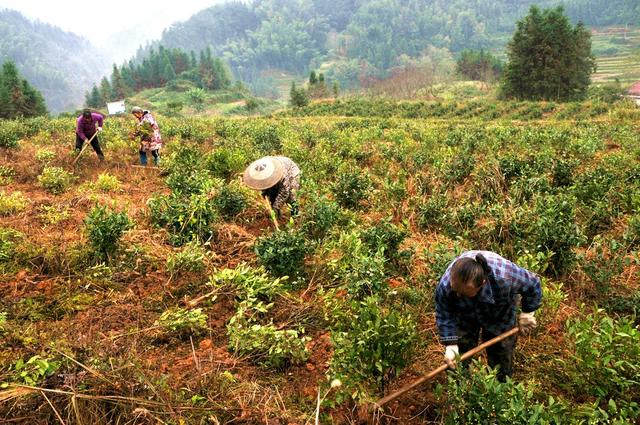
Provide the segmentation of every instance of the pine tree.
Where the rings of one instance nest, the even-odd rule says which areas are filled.
[[[111,86],[108,79],[105,77],[103,77],[100,84],[101,103],[104,104],[113,100],[112,97]]]
[[[33,117],[47,114],[47,108],[42,94],[30,85],[26,80],[21,78],[16,66],[12,61],[7,61],[3,64],[0,76],[0,118],[12,119],[18,117]]]
[[[306,91],[303,89],[297,89],[296,85],[294,80],[291,85],[290,94],[290,102],[292,106],[297,107],[303,107],[309,104],[309,100]]]
[[[111,96],[113,100],[120,100],[125,98],[128,90],[121,75],[120,71],[114,63],[111,76]]]
[[[89,108],[99,108],[101,103],[101,98],[100,93],[97,86],[94,84],[91,91],[86,94],[85,106]]]
[[[504,96],[522,99],[567,101],[580,99],[584,97],[588,88],[591,74],[595,68],[595,61],[591,52],[591,34],[581,23],[573,27],[566,16],[562,7],[542,11],[533,5],[528,15],[517,23],[517,29],[508,47],[508,63],[505,68],[503,81],[501,89]]]

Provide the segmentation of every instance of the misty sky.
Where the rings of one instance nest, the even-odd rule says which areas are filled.
[[[131,42],[139,46],[148,40],[158,38],[162,30],[174,22],[185,20],[198,11],[224,0],[183,0],[175,1],[163,0],[145,1],[115,0],[99,1],[73,0],[0,0],[0,10],[5,8],[17,10],[27,17],[55,25],[66,31],[73,32],[88,39],[97,46],[104,45],[114,35],[124,31],[131,32],[134,28],[136,33],[143,34],[140,39]]]

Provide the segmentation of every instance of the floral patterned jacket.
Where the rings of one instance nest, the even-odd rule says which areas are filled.
[[[138,133],[141,135],[141,143],[140,150],[144,152],[149,152],[162,148],[162,140],[158,124],[150,112],[144,110],[144,113],[137,124]]]

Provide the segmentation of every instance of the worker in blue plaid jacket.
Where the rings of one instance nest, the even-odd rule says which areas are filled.
[[[445,360],[450,367],[455,367],[455,360],[457,356],[477,346],[481,330],[483,342],[491,339],[513,328],[516,324],[516,304],[521,298],[521,311],[518,320],[521,333],[526,334],[537,325],[534,313],[540,306],[542,297],[540,277],[491,251],[467,251],[452,261],[440,281],[435,291],[436,311],[436,321],[441,341],[445,346]],[[499,366],[497,376],[502,381],[512,374],[513,357],[516,340],[516,334],[486,349],[490,367]]]

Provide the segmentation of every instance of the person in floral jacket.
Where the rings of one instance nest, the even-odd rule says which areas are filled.
[[[162,140],[158,124],[150,112],[137,106],[132,108],[131,112],[138,121],[136,131],[136,135],[140,137],[141,144],[139,152],[141,165],[146,166],[147,164],[147,152],[152,153],[154,165],[158,165],[160,158],[159,152],[162,145]]]
[[[269,200],[271,207],[279,218],[281,214],[281,210],[285,203],[290,205],[292,215],[297,215],[298,209],[296,198],[296,193],[300,186],[300,179],[301,171],[297,164],[288,157],[280,156],[268,156],[259,159],[250,164],[246,169],[243,176],[243,180],[247,186],[253,189],[262,191],[262,196]]]

